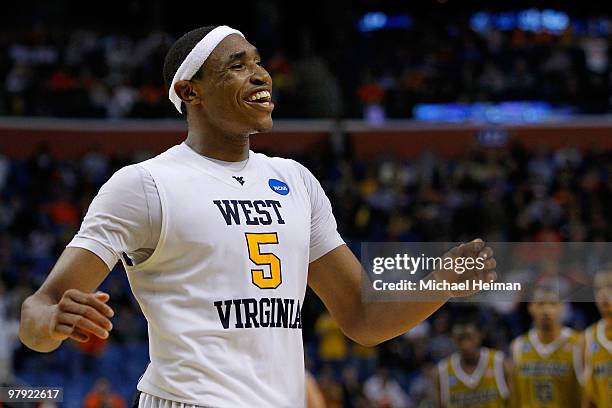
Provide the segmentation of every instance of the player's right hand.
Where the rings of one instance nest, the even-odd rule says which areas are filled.
[[[107,293],[100,292],[92,293],[88,293],[75,289],[69,289],[64,294],[58,304],[52,306],[53,310],[50,321],[50,333],[52,338],[56,340],[63,341],[70,338],[80,342],[87,342],[92,334],[102,339],[108,338],[109,333],[113,326],[109,319],[114,315],[114,311],[106,303],[110,297]]]

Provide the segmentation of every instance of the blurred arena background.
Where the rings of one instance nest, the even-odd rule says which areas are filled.
[[[164,54],[177,35],[198,26],[220,23],[238,27],[260,50],[274,81],[275,131],[252,137],[253,149],[296,159],[318,176],[332,202],[342,236],[358,254],[361,241],[461,241],[478,236],[490,241],[612,241],[612,80],[611,71],[612,21],[611,6],[544,1],[495,5],[490,2],[426,1],[417,3],[388,1],[280,2],[258,0],[226,6],[222,4],[129,0],[77,5],[69,1],[19,2],[0,17],[0,358],[0,383],[65,386],[65,407],[100,407],[102,394],[113,393],[112,407],[128,405],[148,361],[146,324],[130,292],[124,271],[119,263],[104,284],[116,313],[111,339],[81,344],[67,342],[52,354],[38,354],[23,347],[16,336],[21,302],[38,287],[76,231],[92,197],[119,167],[148,158],[183,139],[185,127],[167,99],[161,73]],[[450,304],[408,334],[373,349],[358,346],[345,338],[318,300],[310,294],[303,310],[303,332],[309,368],[317,378],[330,407],[428,407],[431,402],[433,365],[454,350],[449,334],[450,322],[466,308]],[[509,342],[531,325],[524,303],[518,302],[501,310],[482,304],[472,307],[482,323],[488,345],[507,351]],[[599,318],[593,303],[566,304],[565,323],[580,330]],[[379,404],[382,379],[396,399]]]

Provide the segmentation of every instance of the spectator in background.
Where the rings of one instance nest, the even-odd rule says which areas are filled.
[[[454,344],[450,336],[450,321],[449,310],[443,309],[433,317],[432,328],[428,343],[429,352],[434,360],[437,361],[447,356],[455,349]]]
[[[319,378],[319,386],[325,402],[325,406],[328,408],[343,408],[343,389],[341,384],[337,380],[333,368],[329,365],[324,365]]]
[[[317,318],[315,325],[315,330],[318,336],[318,350],[319,358],[326,364],[331,364],[337,369],[335,374],[339,373],[339,365],[348,357],[348,340],[339,327],[335,320],[326,311]]]
[[[286,57],[281,50],[277,50],[267,61],[266,65],[273,80],[274,87],[273,92],[273,98],[277,104],[275,108],[275,115],[278,117],[290,117],[295,116],[296,108],[295,104],[298,97],[296,94],[296,79],[293,65]]]
[[[385,90],[370,74],[365,76],[362,85],[357,90],[357,96],[363,107],[363,116],[367,121],[369,123],[374,125],[383,123],[386,117],[383,104],[382,104],[385,94]]]
[[[70,345],[78,350],[78,351],[71,360],[70,363],[71,374],[73,378],[80,376],[82,372],[86,372],[92,375],[96,376],[104,374],[101,369],[101,362],[108,344],[107,340],[101,339],[91,335],[90,338],[85,342],[70,341]]]
[[[364,384],[364,392],[372,407],[377,408],[408,408],[413,406],[408,396],[396,380],[390,377],[388,370],[384,367],[379,367],[374,375],[366,380]]]
[[[361,345],[357,343],[351,342],[352,347],[351,350],[351,359],[356,365],[360,372],[372,372],[376,366],[378,359],[377,347],[366,347]]]
[[[323,41],[316,42],[318,34],[300,30],[302,46],[299,50],[282,48],[283,42],[269,34],[273,31],[290,35],[295,26],[290,18],[285,26],[278,23],[283,11],[269,2],[257,2],[255,7],[258,24],[253,28],[273,50],[266,62],[276,85],[274,100],[278,102],[277,117],[334,117],[342,116],[371,118],[375,123],[387,117],[409,118],[415,103],[475,102],[509,100],[543,100],[554,104],[565,103],[575,106],[582,113],[610,113],[610,47],[603,23],[608,16],[598,14],[585,20],[586,28],[578,31],[573,23],[563,32],[554,34],[544,31],[503,30],[492,27],[482,32],[469,29],[469,14],[437,16],[436,26],[416,25],[402,33],[403,41],[390,41],[384,31],[366,33],[357,46],[346,47],[347,38],[362,35],[354,30],[356,16],[350,11],[334,21],[334,28]],[[170,117],[173,111],[162,104],[164,89],[160,78],[150,74],[160,70],[158,66],[173,40],[168,32],[153,29],[145,36],[113,29],[111,25],[86,30],[77,26],[48,28],[41,23],[32,28],[18,31],[7,25],[4,48],[0,48],[0,75],[5,91],[0,108],[0,114],[18,115],[97,117]]]
[[[433,408],[437,400],[435,379],[437,367],[430,361],[423,364],[422,368],[412,382],[410,387],[409,394],[414,401],[415,408]]]
[[[0,279],[0,384],[11,384],[13,381],[13,358],[14,352],[19,344],[18,338],[19,328],[19,324],[18,320],[11,316],[10,305],[6,289],[4,284]]]
[[[341,382],[343,395],[343,407],[348,408],[364,408],[369,406],[368,402],[363,390],[363,386],[360,380],[357,368],[353,365],[348,365],[343,369]]]
[[[84,403],[84,408],[127,408],[125,400],[117,393],[112,391],[110,383],[107,378],[100,378],[95,384],[93,389],[86,397]]]
[[[4,155],[0,153],[0,190],[1,192],[4,188],[6,183],[10,168],[10,162],[9,158]]]
[[[56,197],[50,204],[46,206],[45,211],[56,226],[73,229],[78,226],[79,220],[79,211],[70,196],[70,192],[63,188],[57,188]]]
[[[95,145],[95,146],[90,147],[81,160],[81,167],[88,182],[98,186],[103,184],[106,180],[109,170],[109,158],[101,152],[99,146]]]

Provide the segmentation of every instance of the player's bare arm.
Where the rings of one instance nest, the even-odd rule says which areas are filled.
[[[310,372],[306,372],[305,380],[306,400],[306,408],[325,408],[326,406],[325,400],[316,380]]]
[[[475,292],[442,292],[431,301],[368,303],[362,301],[361,280],[366,279],[361,264],[346,245],[342,245],[310,264],[308,278],[308,284],[322,300],[329,311],[345,334],[354,341],[367,346],[373,346],[397,336],[413,328],[437,310],[450,298],[469,295]],[[461,275],[449,270],[434,272],[436,278],[454,282],[460,280],[494,280],[496,263],[491,248],[486,246],[482,240],[478,239],[451,249],[445,256],[482,257],[486,258],[484,269],[465,273]]]
[[[102,338],[107,338],[113,326],[109,319],[114,313],[111,307],[106,304],[110,296],[105,293],[90,293],[99,286],[109,273],[109,269],[101,259],[90,251],[80,248],[68,247],[64,251],[41,287],[23,303],[19,336],[22,342],[31,349],[41,352],[49,352],[58,348],[63,341],[69,338],[82,342],[86,341],[93,335]]]

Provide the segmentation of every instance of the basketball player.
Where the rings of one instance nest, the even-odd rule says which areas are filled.
[[[585,400],[583,404],[583,408],[603,408],[612,407],[612,263],[596,273],[594,280],[595,300],[602,319],[588,328],[585,332]]]
[[[570,328],[562,326],[561,317],[562,306],[557,289],[543,285],[535,288],[528,309],[534,327],[528,332],[518,337],[512,342],[511,347],[514,368],[513,385],[511,400],[513,407],[536,408],[571,408],[580,406],[581,396],[580,380],[582,375],[582,361],[579,343],[579,335]]]
[[[188,128],[186,141],[145,162],[125,167],[112,176],[93,201],[76,237],[66,248],[40,289],[23,304],[20,337],[27,346],[42,353],[54,350],[68,337],[82,342],[92,335],[107,339],[112,326],[108,294],[95,292],[118,260],[123,263],[133,292],[148,322],[150,363],[138,384],[140,407],[180,406],[184,404],[215,407],[297,407],[305,405],[301,309],[307,283],[322,300],[345,334],[361,344],[373,345],[405,332],[436,311],[448,298],[470,292],[443,292],[434,300],[423,302],[387,303],[362,303],[361,290],[362,267],[338,234],[330,203],[317,180],[307,169],[292,160],[270,157],[249,150],[249,136],[272,128],[272,78],[262,66],[259,52],[239,32],[226,26],[197,28],[178,39],[165,57],[164,72],[172,104],[186,117]],[[442,270],[436,278],[453,281],[475,279],[488,281],[495,278],[495,258],[481,239],[452,248],[447,256],[486,257],[485,268],[460,275]]]
[[[472,320],[465,320],[454,323],[452,330],[452,336],[458,351],[438,364],[437,381],[439,391],[438,406],[442,408],[457,408],[461,407],[480,408],[493,408],[506,407],[509,394],[509,388],[506,380],[511,374],[510,362],[505,359],[502,352],[481,346],[482,342],[482,334],[476,323]]]

